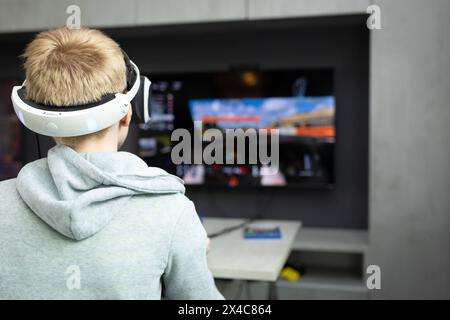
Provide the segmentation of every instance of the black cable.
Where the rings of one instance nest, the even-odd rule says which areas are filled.
[[[272,199],[275,192],[275,191],[270,192],[270,196],[265,198],[265,203],[264,201],[260,202],[262,203],[262,209],[256,208],[256,211],[254,215],[242,223],[239,224],[234,226],[225,228],[217,232],[208,235],[209,238],[212,238],[228,233],[246,226],[252,222],[259,219],[263,217],[264,210],[268,210],[269,204]],[[220,211],[220,205],[217,205],[217,203],[214,198],[213,194],[208,198],[214,201],[215,203],[214,207],[219,209]]]
[[[37,144],[38,156],[40,160],[42,158],[41,153],[41,148],[40,143],[39,136],[36,132],[35,135],[35,136]]]
[[[257,217],[254,217],[247,220],[242,223],[231,227],[225,228],[219,231],[208,235],[209,238],[213,238],[224,234],[229,233],[233,231],[241,228],[247,225],[257,219]]]

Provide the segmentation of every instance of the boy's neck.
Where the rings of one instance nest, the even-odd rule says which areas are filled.
[[[78,153],[94,153],[113,152],[117,152],[118,150],[116,145],[115,147],[102,144],[97,144],[99,145],[82,145],[74,147],[72,148]]]
[[[75,146],[72,147],[76,152],[81,153],[93,153],[114,152],[118,152],[117,137],[110,137],[107,135],[101,138],[91,139],[81,142]]]

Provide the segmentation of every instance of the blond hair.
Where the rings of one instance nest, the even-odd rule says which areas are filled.
[[[118,44],[99,30],[85,28],[79,29],[70,29],[65,27],[39,33],[27,47],[23,55],[25,59],[24,67],[27,80],[27,98],[36,102],[54,106],[67,106],[80,105],[99,100],[103,96],[110,93],[124,92],[126,86],[125,65],[122,52]]]
[[[86,28],[76,29],[70,29],[66,27],[59,28],[39,33],[36,37],[26,48],[22,56],[25,60],[24,65],[27,80],[26,89],[27,98],[38,103],[60,107],[81,105],[100,100],[104,95],[113,93],[122,92],[126,89],[125,63],[122,52],[118,44],[99,30]],[[72,139],[70,144],[76,143],[77,139]]]

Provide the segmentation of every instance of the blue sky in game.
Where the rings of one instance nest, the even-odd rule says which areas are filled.
[[[259,98],[229,99],[194,99],[189,101],[189,106],[193,121],[200,121],[206,117],[256,117],[260,118],[260,123],[250,122],[218,122],[217,125],[223,128],[242,128],[247,127],[260,128],[264,128],[284,118],[290,117],[295,115],[318,112],[326,110],[335,110],[335,99],[331,96],[325,96],[323,97],[281,97]]]

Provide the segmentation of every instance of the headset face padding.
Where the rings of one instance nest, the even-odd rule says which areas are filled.
[[[149,103],[150,89],[150,85],[151,83],[147,77],[140,76],[140,83],[139,88],[136,95],[132,101],[131,101],[133,112],[135,116],[133,118],[135,123],[147,123],[150,119],[150,107]],[[132,65],[132,63],[125,51],[122,50],[126,67],[127,90],[130,90],[137,77],[135,70]]]
[[[136,80],[136,72],[130,59],[126,53],[126,52],[122,50],[122,52],[125,64],[126,70],[127,91],[131,90],[131,89],[133,85]]]
[[[131,102],[133,110],[134,116],[134,122],[141,123],[147,123],[150,119],[150,94],[151,96],[150,87],[150,82],[147,77],[140,76],[140,85],[137,93],[135,97]]]
[[[144,123],[150,120],[150,105],[149,107],[150,86],[151,82],[145,77],[140,75],[139,69],[128,57],[123,51],[126,68],[127,89],[127,93],[118,93],[106,95],[99,101],[84,105],[65,107],[43,105],[26,99],[26,80],[22,86],[15,86],[12,91],[11,98],[15,111],[22,124],[32,131],[43,135],[55,137],[70,137],[83,135],[99,131],[116,123],[125,116],[129,109],[131,104],[135,115],[134,118]]]

